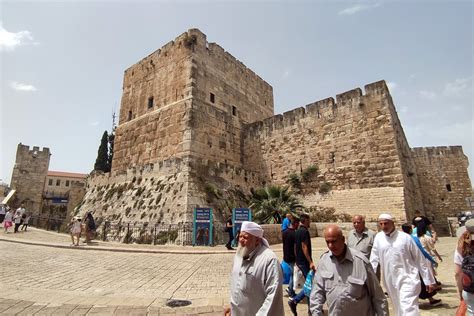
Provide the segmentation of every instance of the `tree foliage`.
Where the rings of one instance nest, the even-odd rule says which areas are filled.
[[[301,208],[302,206],[299,202],[293,195],[288,186],[283,186],[271,185],[263,188],[255,189],[257,190],[251,189],[251,200],[250,207],[253,212],[255,220],[260,223],[272,223],[278,212],[281,215],[285,214],[289,212],[292,213],[297,208]]]
[[[106,172],[108,172],[111,170],[111,166],[109,160],[109,136],[107,131],[104,131],[104,132],[102,136],[101,142],[99,146],[98,153],[94,167],[94,170]]]

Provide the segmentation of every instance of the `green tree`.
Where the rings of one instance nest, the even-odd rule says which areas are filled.
[[[107,159],[108,164],[108,168],[109,172],[111,170],[114,151],[114,150],[115,130],[113,130],[111,134],[108,135],[108,146],[109,144],[108,151],[108,161]]]
[[[98,155],[94,166],[94,170],[108,172],[110,171],[110,166],[108,162],[109,161],[108,154],[108,135],[107,131],[104,131],[98,151]]]
[[[289,212],[292,213],[297,208],[303,207],[302,206],[299,201],[293,195],[288,186],[282,186],[284,187],[272,185],[261,188],[255,190],[251,189],[251,199],[250,208],[252,209],[255,220],[260,223],[271,223],[280,211],[280,216]]]

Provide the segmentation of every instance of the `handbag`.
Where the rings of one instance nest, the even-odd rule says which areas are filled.
[[[281,267],[283,274],[283,284],[289,284],[291,277],[293,272],[291,267],[288,263],[283,260],[281,263]]]
[[[302,289],[305,281],[304,276],[302,272],[297,266],[295,263],[293,271],[293,288],[295,292],[296,292]]]
[[[307,275],[303,288],[303,289],[305,296],[309,297],[312,289],[313,278],[314,276],[314,272],[312,269]]]

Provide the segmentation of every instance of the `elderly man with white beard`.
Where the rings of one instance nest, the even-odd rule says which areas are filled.
[[[426,285],[427,293],[434,291],[434,285],[436,285],[432,271],[412,237],[405,233],[397,231],[391,215],[382,213],[379,217],[379,224],[381,230],[375,237],[370,257],[370,262],[375,272],[380,263],[384,282],[384,286],[392,302],[394,310],[394,314],[398,316],[419,316],[418,298],[421,288],[420,275]]]
[[[268,315],[277,316],[284,315],[283,303],[282,280],[282,273],[280,264],[274,252],[270,249],[267,241],[263,236],[263,230],[258,224],[244,220],[241,227],[237,252],[234,258],[233,269],[231,275],[231,295],[230,302],[231,306],[225,309],[224,314],[233,316],[246,315]]]

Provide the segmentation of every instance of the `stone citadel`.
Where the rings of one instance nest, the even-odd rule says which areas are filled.
[[[471,184],[467,171],[468,161],[460,146],[419,148],[410,148],[397,114],[391,95],[384,80],[359,88],[274,116],[273,90],[270,85],[217,44],[207,42],[206,35],[196,29],[191,29],[124,71],[119,123],[116,132],[112,170],[105,174],[92,174],[88,180],[87,191],[78,212],[93,210],[97,218],[126,222],[149,222],[172,223],[191,222],[194,207],[212,206],[217,221],[223,221],[232,207],[244,207],[242,199],[251,189],[270,184],[285,185],[292,174],[299,176],[310,167],[317,171],[305,179],[300,199],[305,206],[333,207],[337,212],[366,214],[372,220],[382,211],[389,212],[398,220],[403,221],[413,216],[415,209],[436,219],[435,224],[441,232],[447,233],[446,217],[467,209],[465,198],[471,195]],[[322,191],[323,185],[331,190]]]

